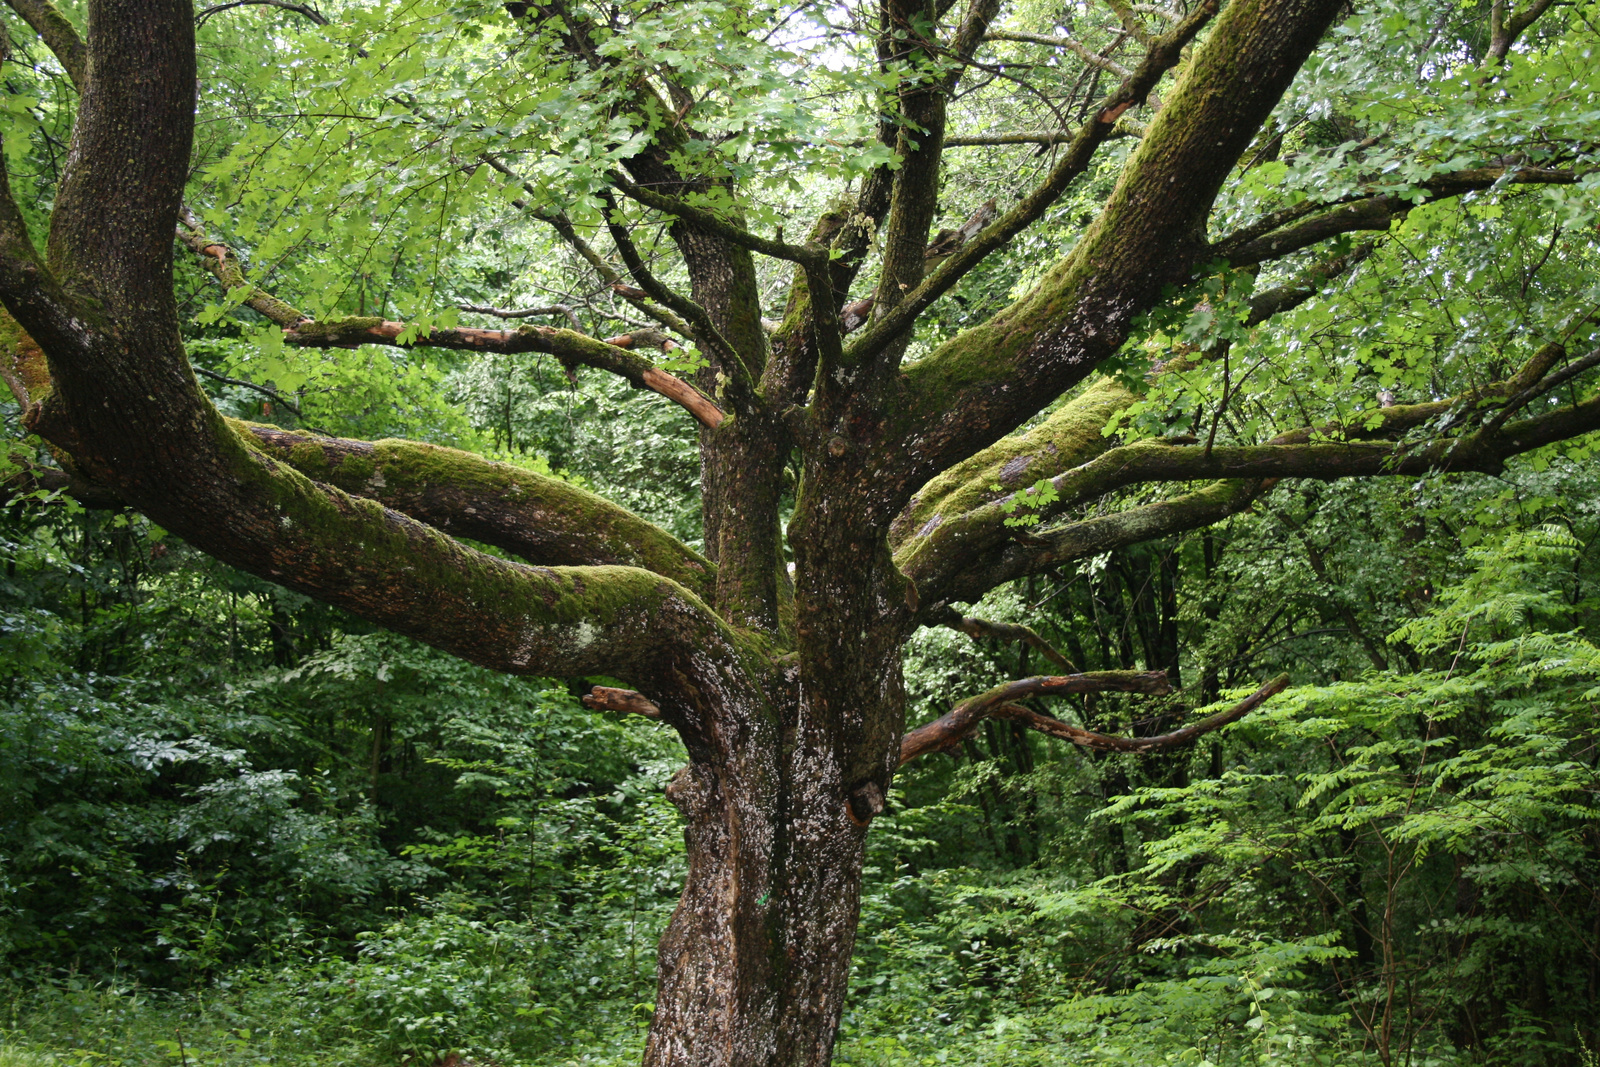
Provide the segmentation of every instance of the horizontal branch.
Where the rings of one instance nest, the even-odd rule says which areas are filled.
[[[1587,172],[1525,167],[1470,169],[1438,176],[1419,185],[1427,194],[1415,202],[1390,193],[1361,194],[1326,204],[1304,203],[1269,215],[1212,244],[1211,253],[1235,267],[1250,266],[1287,255],[1343,233],[1384,230],[1421,203],[1430,203],[1501,185],[1575,184]],[[1306,218],[1296,226],[1288,224]]]
[[[1071,51],[1086,62],[1121,78],[1128,78],[1132,74],[1127,68],[1106,56],[1096,52],[1076,39],[1064,37],[1054,37],[1011,31],[989,31],[985,40],[1037,44]]]
[[[1021,722],[1030,728],[1093,750],[1145,754],[1167,751],[1189,744],[1204,735],[1240,719],[1288,687],[1291,678],[1286,673],[1268,682],[1254,693],[1230,708],[1168,733],[1149,737],[1127,737],[1105,734],[1080,728],[1016,704],[1003,705],[996,709],[992,717]]]
[[[1103,671],[1061,676],[1038,676],[1005,683],[959,704],[951,712],[903,735],[899,760],[900,766],[928,752],[946,751],[956,746],[1001,706],[1030,696],[1063,695],[1109,692],[1124,692],[1160,696],[1172,691],[1165,671]]]
[[[945,148],[982,147],[997,147],[1023,145],[1035,145],[1042,148],[1070,144],[1078,135],[1078,130],[1032,131],[1027,130],[989,134],[953,135],[944,140]],[[1116,125],[1105,140],[1114,140],[1131,137],[1142,137],[1146,131],[1143,126],[1124,116],[1117,120]]]
[[[263,425],[235,421],[230,424],[248,443],[317,481],[370,500],[443,531],[502,549],[534,564],[574,566],[618,565],[636,567],[667,577],[706,600],[714,584],[714,566],[666,532],[603,498],[558,479],[441,446],[396,440],[374,442],[313,436]]]
[[[952,570],[941,569],[937,575],[922,575],[921,568],[930,566],[927,560],[918,559],[919,567],[907,573],[917,584],[923,605],[935,612],[952,601],[977,602],[986,592],[1010,581],[1118,549],[1212,525],[1249,507],[1275,480],[1220,481],[1196,491],[1036,532],[1016,533],[983,551],[961,557],[961,566]]]
[[[1093,732],[1011,702],[1009,698],[996,695],[1023,683],[1010,683],[966,702],[942,718],[908,733],[902,740],[900,766],[928,752],[949,750],[972,732],[986,718],[1016,721],[1030,728],[1092,750],[1144,754],[1166,751],[1182,746],[1244,717],[1290,685],[1288,674],[1273,679],[1234,706],[1176,730],[1152,737],[1127,737]],[[1078,692],[1131,691],[1115,685],[1071,690]],[[1094,675],[1079,675],[1086,680]]]
[[[995,584],[1144,539],[1191,529],[1234,513],[1237,507],[1221,503],[1236,493],[1217,488],[1053,528],[1020,530],[1013,523],[1025,516],[1037,524],[1133,486],[1192,481],[1258,483],[1263,479],[1414,475],[1445,471],[1500,474],[1507,459],[1544,445],[1600,429],[1600,398],[1565,407],[1507,426],[1499,415],[1474,431],[1466,415],[1511,396],[1530,399],[1565,351],[1558,343],[1540,347],[1513,378],[1449,400],[1385,407],[1342,424],[1298,428],[1260,444],[1212,447],[1168,438],[1147,439],[1112,448],[1099,431],[1127,397],[1112,381],[1084,393],[1027,437],[1039,437],[1027,447],[998,452],[997,459],[951,486],[931,484],[923,494],[937,494],[925,505],[919,497],[891,533],[898,564],[915,583],[928,610],[952,600],[974,601]],[[1265,305],[1294,300],[1295,293],[1274,290],[1261,295]],[[1404,442],[1405,435],[1431,423],[1434,437]],[[1046,480],[1051,491],[1029,506],[1034,484]],[[1439,420],[1460,412],[1455,424],[1456,437]],[[1059,417],[1063,420],[1054,439],[1044,433]],[[1061,472],[1041,479],[1036,472],[1052,467]],[[1581,360],[1568,375],[1590,366]],[[1014,490],[996,496],[995,485]]]
[[[653,391],[677,403],[707,427],[714,428],[722,422],[723,412],[712,400],[686,382],[627,350],[636,340],[632,333],[606,342],[571,330],[527,324],[511,331],[468,328],[436,328],[419,334],[406,324],[374,317],[352,317],[321,322],[305,320],[285,330],[285,342],[295,346],[321,348],[351,348],[368,343],[403,348],[427,347],[500,354],[539,353],[553,355],[565,366],[586,366],[611,372],[638,388]],[[400,340],[409,334],[416,334],[411,340]]]
[[[565,303],[525,309],[504,309],[488,306],[462,304],[457,306],[461,310],[503,319],[518,319],[560,314],[566,317],[574,331],[581,332],[581,325],[573,308]]]

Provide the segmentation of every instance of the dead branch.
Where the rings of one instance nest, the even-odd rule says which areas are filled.
[[[1066,657],[1056,650],[1035,631],[1025,625],[994,622],[960,615],[952,609],[942,621],[943,625],[966,634],[974,639],[991,638],[998,640],[1021,642],[1037,650],[1045,657],[1070,673],[1077,674],[1079,670]]]
[[[996,708],[1018,699],[1039,695],[1060,695],[1105,692],[1130,692],[1148,695],[1167,695],[1171,690],[1165,671],[1109,671],[1082,673],[1064,676],[1039,676],[1008,682],[963,702],[946,715],[911,731],[902,737],[900,765],[929,752],[948,750],[966,737],[986,718],[994,717]]]
[[[1178,748],[1239,719],[1288,687],[1290,680],[1287,674],[1278,676],[1234,706],[1179,729],[1151,737],[1127,737],[1104,734],[1078,727],[1012,702],[1012,698],[1037,692],[1079,692],[1128,691],[1162,695],[1168,691],[1164,672],[1107,672],[1054,679],[1028,679],[999,687],[967,701],[942,718],[908,733],[902,740],[900,766],[927,752],[947,750],[960,742],[986,718],[1007,719],[1092,750],[1146,754]],[[1110,685],[1098,680],[1108,675],[1126,678],[1159,679],[1159,688],[1136,688],[1130,685]],[[1027,683],[1080,681],[1078,687],[1028,688]]]
[[[637,691],[601,686],[594,686],[590,693],[582,696],[581,701],[586,707],[596,710],[606,710],[633,713],[657,720],[660,715],[659,707]]]

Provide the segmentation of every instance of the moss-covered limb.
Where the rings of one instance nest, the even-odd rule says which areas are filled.
[[[1398,475],[1412,476],[1442,470],[1500,473],[1507,458],[1600,428],[1600,397],[1502,427],[1492,423],[1466,436],[1397,444],[1390,440],[1326,440],[1331,436],[1382,438],[1399,436],[1462,406],[1462,400],[1382,408],[1375,427],[1299,429],[1260,445],[1217,447],[1172,444],[1162,439],[1145,440],[1106,451],[1096,459],[1049,479],[1058,498],[1034,510],[1041,518],[1063,514],[1116,491],[1140,484],[1225,479],[1333,478]],[[954,516],[902,544],[895,561],[929,601],[977,599],[973,587],[974,562],[1014,551],[1015,531],[1005,525],[1018,512],[1009,496]],[[1059,530],[1025,538],[1056,544]],[[1071,530],[1104,521],[1097,519],[1063,528]],[[1492,389],[1504,393],[1502,382]],[[1010,573],[1003,567],[994,576]]]
[[[1123,172],[1103,211],[1070,253],[1025,296],[983,324],[957,336],[905,371],[902,390],[885,433],[905,447],[891,450],[875,476],[895,510],[925,481],[1008,433],[1111,357],[1127,338],[1135,317],[1159,300],[1164,284],[1183,280],[1207,248],[1201,235],[1219,189],[1292,79],[1341,8],[1335,0],[1235,0],[1224,8]],[[929,283],[966,253],[964,248]]]
[[[652,390],[680,405],[704,425],[713,429],[723,420],[722,410],[710,399],[689,384],[655,366],[651,361],[621,346],[569,330],[539,325],[525,325],[511,331],[469,328],[433,329],[410,340],[400,340],[411,329],[405,324],[373,317],[351,317],[334,320],[297,322],[284,331],[286,343],[304,347],[354,347],[365,343],[405,348],[426,347],[505,354],[538,353],[553,355],[564,364],[585,366],[605,370],[624,378],[637,388]]]
[[[47,0],[6,0],[8,6],[36,32],[59,61],[73,83],[81,92],[84,85],[87,62],[87,49],[72,23]]]
[[[191,213],[184,210],[186,224],[178,227],[177,236],[182,243],[202,259],[230,296],[244,289],[245,295],[241,302],[279,326],[288,329],[302,322],[310,322],[310,318],[294,307],[250,283],[245,276],[242,266],[226,245],[208,240]]]
[[[1198,738],[1240,719],[1288,687],[1290,679],[1285,673],[1268,682],[1255,692],[1230,708],[1168,733],[1146,737],[1126,737],[1090,731],[1014,703],[1004,703],[990,707],[984,717],[1006,719],[1080,746],[1099,751],[1145,754],[1172,750],[1191,743]]]
[[[1046,419],[1042,425],[1024,434],[1008,436],[937,476],[917,493],[891,526],[890,541],[897,551],[909,547],[912,538],[928,534],[949,518],[1010,496],[1015,491],[1084,464],[1110,449],[1114,442],[1102,432],[1117,414],[1138,398],[1115,379],[1104,378],[1092,384]],[[1372,253],[1371,243],[1315,263],[1285,285],[1257,294],[1251,301],[1246,325],[1254,326],[1309,300],[1330,280],[1352,270]],[[1221,358],[1222,347],[1201,354],[1185,349],[1158,366],[1151,374],[1158,375],[1194,366],[1197,361]]]
[[[901,741],[899,765],[923,755],[955,747],[987,718],[995,717],[998,711],[1016,700],[1045,695],[1069,695],[1109,692],[1125,692],[1156,696],[1170,694],[1171,688],[1165,671],[1103,671],[1061,676],[1039,676],[1008,682],[964,701],[942,717],[906,733]]]
[[[323,437],[229,420],[250,444],[310,477],[355,496],[366,497],[438,529],[498,547],[537,565],[621,565],[641,568],[667,577],[709,601],[715,581],[715,567],[664,531],[603,498],[566,482],[449,448],[399,440],[371,442]]]
[[[941,567],[942,579],[915,580],[922,593],[923,617],[937,619],[939,614],[951,602],[975,602],[990,590],[1008,581],[1119,548],[1211,525],[1249,506],[1273,482],[1248,480],[1216,483],[1191,493],[1041,531],[1021,533],[982,552],[963,559],[964,567],[955,574]]]
[[[1300,205],[1259,221],[1211,245],[1212,254],[1236,267],[1245,267],[1280,258],[1341,234],[1360,231],[1383,231],[1418,205],[1412,201],[1387,194],[1355,196],[1335,205]],[[1430,203],[1501,185],[1574,185],[1587,171],[1538,168],[1476,168],[1439,176],[1421,185],[1429,193],[1419,202]],[[1304,218],[1296,226],[1286,224]],[[1318,215],[1314,211],[1325,208],[1325,213]]]
[[[1004,438],[937,476],[921,489],[891,525],[890,542],[897,553],[952,519],[1066,470],[1080,466],[1114,446],[1115,440],[1102,432],[1113,417],[1138,398],[1114,378],[1103,378],[1091,384],[1030,432]]]
[[[1142,102],[1164,75],[1180,61],[1183,50],[1214,16],[1218,6],[1214,1],[1201,4],[1185,21],[1152,44],[1144,59],[1129,77],[1095,108],[1096,118],[1080,127],[1043,182],[974,239],[967,242],[903,298],[893,312],[881,316],[851,344],[847,362],[854,362],[886,347],[890,340],[902,333],[921,313],[989,255],[1037,220],[1063,195],[1072,181],[1086,170],[1098,148],[1115,134],[1117,121],[1128,106]]]
[[[973,602],[1003,582],[1116,548],[1209,525],[1245,507],[1266,487],[1285,477],[1328,479],[1353,476],[1414,475],[1440,470],[1498,473],[1508,458],[1600,430],[1600,395],[1587,400],[1496,428],[1487,426],[1464,437],[1431,440],[1409,448],[1385,442],[1355,441],[1320,443],[1297,440],[1235,449],[1213,449],[1208,458],[1203,447],[1143,442],[1107,453],[1104,486],[1188,479],[1185,472],[1217,471],[1231,479],[1183,496],[1042,531],[1007,535],[998,505],[981,523],[972,512],[926,539],[915,553],[903,550],[897,561],[922,594],[924,619],[936,624],[941,610],[952,601]],[[1387,410],[1395,429],[1437,418],[1454,406],[1428,404]]]

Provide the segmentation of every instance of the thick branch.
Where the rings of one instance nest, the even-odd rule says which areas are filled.
[[[1420,185],[1427,195],[1417,202],[1387,193],[1359,197],[1341,205],[1303,204],[1270,215],[1213,244],[1210,251],[1235,267],[1249,266],[1285,256],[1340,234],[1359,231],[1383,231],[1420,203],[1429,203],[1500,185],[1575,184],[1586,172],[1539,168],[1479,168],[1438,176]],[[1326,208],[1326,212],[1287,228],[1279,228]]]
[[[949,750],[957,745],[987,718],[995,716],[996,710],[1012,701],[1032,696],[1116,692],[1125,692],[1159,696],[1170,693],[1171,689],[1165,672],[1106,671],[1062,676],[1033,677],[1006,683],[965,701],[940,718],[908,732],[902,739],[899,761],[900,766],[928,752]]]
[[[1097,107],[1095,120],[1084,124],[1074,135],[1069,147],[1042,184],[951,257],[851,344],[848,360],[878,350],[911,325],[922,312],[993,251],[1001,247],[1044,214],[1088,166],[1099,146],[1111,137],[1118,119],[1127,108],[1144,100],[1163,75],[1180,60],[1183,50],[1216,13],[1216,3],[1206,2],[1183,23],[1155,43],[1135,71]]]
[[[601,497],[561,480],[441,446],[396,440],[374,442],[313,436],[258,424],[232,422],[233,428],[255,447],[317,481],[374,501],[436,528],[508,551],[533,564],[575,566],[616,565],[642,568],[667,577],[704,598],[709,597],[714,577],[714,566],[667,533]]]
[[[1209,526],[1249,507],[1275,481],[1221,481],[1190,493],[1040,531],[1020,534],[985,551],[961,558],[963,566],[954,573],[941,566],[937,575],[907,575],[917,582],[923,603],[935,612],[952,601],[976,602],[988,591],[1010,581],[1121,548]],[[933,568],[930,561],[919,558],[917,570]]]
[[[81,92],[84,86],[88,55],[86,47],[69,20],[47,0],[6,0],[9,6],[33,28],[62,65],[72,82]]]
[[[939,475],[922,488],[891,527],[891,544],[897,552],[910,547],[914,538],[929,535],[945,522],[1010,493],[1084,464],[1112,448],[1114,442],[1101,431],[1116,414],[1138,398],[1118,381],[1103,378],[1053,413],[1041,425],[1024,434],[1007,437]],[[1311,298],[1329,281],[1363,262],[1374,248],[1369,242],[1347,253],[1318,262],[1284,285],[1255,295],[1245,325],[1254,326]],[[1215,350],[1203,356],[1182,351],[1164,363],[1156,373],[1163,374],[1192,365],[1196,358],[1216,358]]]

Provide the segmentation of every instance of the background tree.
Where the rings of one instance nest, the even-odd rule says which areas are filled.
[[[185,4],[91,2],[85,41],[47,5],[13,2],[82,92],[65,155],[46,221],[7,201],[0,293],[20,326],[12,386],[78,492],[122,500],[217,558],[498,671],[620,679],[640,692],[598,687],[590,702],[658,716],[682,736],[690,761],[668,792],[687,820],[688,887],[665,937],[647,1062],[826,1062],[837,1026],[856,921],[865,826],[881,812],[895,766],[998,717],[1093,747],[1148,751],[1184,742],[1246,712],[1281,683],[1227,712],[1145,737],[1112,738],[1015,703],[1020,696],[1105,690],[1163,693],[1169,682],[1149,674],[1024,678],[967,702],[905,737],[901,650],[919,625],[1017,636],[951,610],[1006,582],[1226,517],[1284,478],[1501,470],[1506,459],[1589,431],[1600,403],[1560,391],[1593,366],[1591,296],[1580,283],[1534,285],[1542,264],[1475,300],[1442,285],[1429,297],[1366,291],[1365,317],[1337,317],[1313,296],[1374,258],[1411,255],[1422,286],[1440,279],[1405,236],[1471,227],[1491,212],[1449,206],[1472,193],[1494,213],[1526,187],[1565,190],[1535,202],[1564,228],[1591,223],[1589,59],[1582,16],[1552,31],[1533,62],[1512,48],[1547,9],[1495,13],[1485,48],[1389,11],[1344,26],[1360,63],[1312,59],[1340,5],[1279,3],[1123,11],[1105,41],[1048,12],[1029,31],[1000,30],[998,4],[957,10],[886,6],[845,27],[804,8],[822,40],[805,48],[754,15],[695,5],[608,11],[512,5],[513,31],[464,7],[448,24],[423,21],[433,8],[305,15],[304,62],[336,73],[279,90],[291,117],[245,126],[184,204],[193,148],[194,14]],[[564,367],[597,367],[673,400],[700,424],[701,550],[562,480],[431,445],[344,439],[225,421],[189,374],[172,277],[172,226],[229,293],[203,320],[246,306],[264,318],[259,356],[271,403],[300,405],[284,345],[330,349],[363,344],[555,357]],[[471,198],[497,194],[554,230],[646,326],[601,341],[574,329],[473,329],[439,299],[450,246],[471,236]],[[992,315],[993,277],[973,291],[974,323],[938,302],[1055,211],[1079,179],[1107,182],[1106,204]],[[935,234],[946,153],[967,141],[1061,149],[1014,203],[981,205]],[[233,225],[232,202],[259,216],[236,223],[261,262],[303,257],[314,315],[256,287],[201,226]],[[948,127],[983,89],[1021,80],[1061,127],[963,137]],[[773,201],[797,171],[848,182],[851,197],[796,227]],[[1176,665],[1171,622],[1155,611],[1144,666]],[[1356,340],[1348,382],[1327,382],[1324,347]],[[642,355],[661,327],[687,343],[665,368]],[[509,88],[485,89],[503,46],[517,50]],[[867,97],[863,111],[811,102],[828,90]],[[1322,142],[1285,152],[1295,128],[1323,122]],[[1258,342],[1257,327],[1297,313],[1312,318]],[[394,258],[375,295],[365,265],[377,254]],[[1152,487],[1193,480],[1201,490],[1141,499]],[[320,137],[278,156],[304,122]],[[652,264],[667,244],[682,259],[672,274]],[[1380,246],[1339,243],[1359,231],[1389,235]],[[627,278],[593,245],[603,231]],[[1369,372],[1371,400],[1343,389]]]

